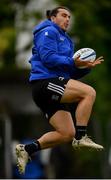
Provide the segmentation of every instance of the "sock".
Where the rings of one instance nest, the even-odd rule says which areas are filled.
[[[35,153],[41,149],[39,141],[34,141],[33,143],[25,145],[25,149],[29,155],[30,156]]]
[[[86,127],[87,129],[87,126],[76,126],[76,132],[75,139],[80,140],[84,135],[85,137],[85,135],[87,131]]]

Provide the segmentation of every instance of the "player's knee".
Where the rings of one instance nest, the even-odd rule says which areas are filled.
[[[91,98],[95,100],[96,96],[96,92],[94,88],[93,87],[89,87],[88,94]]]
[[[73,129],[71,130],[67,130],[67,132],[66,132],[64,137],[65,139],[65,141],[69,141],[73,140],[73,139],[75,135],[75,130]]]

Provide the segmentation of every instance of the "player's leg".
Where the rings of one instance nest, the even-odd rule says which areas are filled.
[[[42,149],[51,148],[62,143],[68,142],[73,140],[75,133],[75,129],[74,127],[72,118],[70,113],[66,111],[61,110],[59,111],[58,111],[51,117],[49,121],[52,126],[53,126],[54,130],[55,131],[53,131],[46,133],[42,136],[36,141],[32,143],[27,145],[19,144],[16,147],[16,151],[18,159],[18,166],[20,173],[24,173],[25,171],[26,165],[28,161],[29,157],[31,157],[33,154]]]
[[[47,148],[53,147],[59,144],[70,141],[74,138],[75,132],[75,130],[72,118],[70,113],[66,111],[61,110],[59,111],[58,111],[51,117],[49,123],[53,126],[55,130],[47,133],[45,134],[40,138],[38,140],[40,144],[42,149]]]
[[[103,149],[103,146],[99,145],[95,143],[90,139],[88,138],[86,134],[86,130],[89,120],[92,110],[93,105],[95,101],[96,94],[95,90],[91,87],[81,82],[74,80],[69,80],[67,84],[66,83],[66,88],[64,92],[64,94],[61,99],[61,102],[64,103],[69,103],[76,102],[78,103],[75,114],[76,122],[76,134],[75,138],[73,142],[73,146],[77,146],[79,142],[80,145],[82,146],[86,146],[91,147],[97,149]],[[79,141],[75,141],[78,140],[80,140]]]
[[[96,94],[95,90],[90,86],[78,81],[74,80],[69,80],[67,84],[65,89],[64,94],[61,99],[61,103],[71,103],[76,102],[78,103],[75,114],[77,123],[77,125],[87,125],[90,117],[93,105],[95,100]]]
[[[35,102],[39,103],[40,107],[44,110],[47,108],[46,113],[48,109],[52,109],[48,103],[50,99],[50,103],[53,102],[59,104],[58,100],[62,99],[61,100],[61,103],[68,103],[77,102],[78,104],[76,111],[76,118],[78,130],[81,130],[81,126],[84,131],[86,127],[91,113],[92,108],[95,98],[95,90],[89,86],[75,80],[69,80],[67,84],[67,80],[59,79],[60,78],[56,79],[52,79],[43,81],[38,82],[40,83],[39,86],[37,81],[36,85],[34,82],[34,90]],[[25,171],[25,167],[28,160],[28,154],[32,154],[37,151],[41,149],[46,149],[44,148],[52,147],[63,142],[64,142],[68,141],[72,139],[74,134],[74,128],[71,117],[68,112],[64,114],[62,111],[55,111],[58,113],[53,113],[53,115],[51,119],[50,120],[51,125],[55,128],[55,131],[47,133],[40,138],[35,142],[31,144],[25,146],[23,145],[18,145],[16,148],[18,158],[19,162],[18,163],[20,171],[23,172]],[[64,82],[66,82],[66,87],[64,92],[64,90]]]

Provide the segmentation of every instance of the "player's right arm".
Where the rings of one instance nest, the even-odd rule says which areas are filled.
[[[48,28],[45,29],[35,35],[35,44],[36,48],[39,53],[41,60],[46,67],[51,68],[59,67],[59,66],[61,67],[72,68],[73,65],[74,67],[74,59],[71,57],[67,56],[67,53],[65,57],[65,55],[59,55],[58,46],[58,42],[59,44],[57,37],[57,32],[52,29]]]

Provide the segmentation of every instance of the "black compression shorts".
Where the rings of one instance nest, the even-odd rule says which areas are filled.
[[[64,93],[65,87],[65,86],[69,80],[70,79],[65,79],[62,77],[57,77],[59,78],[54,78],[39,80],[33,81],[31,82],[32,90],[32,96],[34,101],[38,107],[42,110],[45,115],[46,118],[49,119],[59,110],[62,110],[69,111],[68,104],[66,104],[60,103],[61,98]]]

